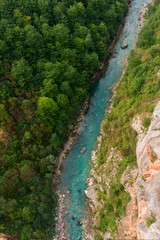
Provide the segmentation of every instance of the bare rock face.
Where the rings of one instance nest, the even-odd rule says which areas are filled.
[[[137,239],[141,239],[146,240],[150,239],[155,240],[160,239],[160,101],[156,107],[152,116],[152,120],[148,130],[145,134],[139,131],[136,132],[139,134],[136,152],[137,156],[137,160],[139,175],[137,181],[137,189],[138,211],[137,236]],[[138,126],[138,131],[140,128]]]
[[[137,210],[138,212],[137,205],[137,193],[136,182],[138,171],[137,167],[134,167],[129,165],[123,173],[121,179],[121,184],[125,186],[125,190],[130,193],[131,199],[127,205],[126,210],[126,215],[121,218],[120,223],[118,228],[119,238],[120,239],[126,240],[129,239],[136,239],[137,233]]]
[[[2,233],[0,233],[0,240],[15,240],[15,238],[9,235],[6,235]]]
[[[138,134],[139,135],[143,133],[144,129],[143,125],[142,127],[142,122],[140,116],[136,116],[136,118],[135,116],[132,122],[132,127]]]

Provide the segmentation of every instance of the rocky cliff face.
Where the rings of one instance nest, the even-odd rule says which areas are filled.
[[[136,147],[137,163],[138,167],[129,165],[123,173],[121,177],[121,184],[125,187],[125,191],[130,193],[131,198],[126,207],[126,215],[121,218],[118,225],[118,238],[121,239],[156,240],[160,239],[160,101],[155,108],[152,116],[145,113],[134,118],[132,122],[132,126],[138,135],[137,148]],[[117,160],[121,162],[123,160],[120,156],[120,153],[116,151],[116,149],[112,148],[109,155],[106,160],[106,161],[96,173],[96,168],[91,170],[91,177],[88,181],[88,187],[85,192],[93,211],[97,210],[95,215],[92,220],[94,225],[97,225],[99,208],[100,210],[104,203],[98,201],[98,194],[96,188],[103,192],[108,190],[110,181],[114,181],[116,173],[118,172],[118,167]],[[148,129],[144,127],[142,123],[145,117],[152,119]],[[109,232],[107,232],[102,236],[104,240],[112,238]],[[97,165],[96,156],[94,152],[92,158],[95,168]],[[106,169],[109,169],[109,174],[106,174]],[[92,239],[94,235],[92,231]]]
[[[153,239],[155,240],[160,239],[160,101],[156,107],[153,113],[151,123],[147,132],[146,132],[141,123],[140,117],[135,118],[133,122],[132,127],[137,131],[138,135],[138,139],[136,152],[137,158],[138,170],[139,174],[137,180],[137,196],[138,210],[137,233],[137,239],[145,239],[143,240]]]
[[[0,233],[0,240],[15,240],[15,238],[9,235],[6,235],[2,233]]]

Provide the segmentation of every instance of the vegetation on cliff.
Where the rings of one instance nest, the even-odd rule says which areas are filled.
[[[0,13],[0,124],[0,164],[1,168],[0,185],[0,232],[7,233],[13,235],[18,239],[24,240],[31,239],[51,239],[54,234],[54,218],[57,197],[52,191],[52,182],[57,164],[57,156],[68,136],[67,126],[73,123],[79,112],[80,107],[87,95],[91,77],[100,67],[100,62],[109,55],[107,48],[111,42],[122,20],[127,9],[127,0],[121,0],[116,1],[110,0],[89,0],[85,1],[71,0],[60,1],[56,0],[1,0]]]
[[[97,226],[94,227],[96,234],[95,239],[100,240],[105,232],[110,232],[112,237],[119,237],[118,232],[118,227],[120,219],[125,215],[125,209],[130,198],[124,187],[121,183],[121,177],[123,173],[128,165],[136,165],[136,133],[132,128],[131,123],[135,115],[140,114],[144,114],[144,119],[143,124],[146,129],[149,125],[151,120],[147,117],[152,113],[157,102],[160,98],[160,28],[159,30],[160,22],[160,5],[159,1],[155,1],[154,6],[150,5],[146,15],[147,21],[139,34],[139,38],[137,44],[136,49],[131,52],[128,58],[128,66],[124,76],[121,80],[117,90],[117,92],[113,100],[113,107],[110,114],[107,115],[102,127],[103,131],[101,147],[97,154],[98,167],[96,170],[99,176],[101,173],[101,169],[104,169],[107,177],[111,180],[108,187],[103,181],[101,186],[103,190],[98,193],[99,198],[98,199],[101,203],[103,207],[98,210],[99,216],[97,220]],[[119,154],[121,160],[114,158],[107,164],[107,159],[113,149]]]

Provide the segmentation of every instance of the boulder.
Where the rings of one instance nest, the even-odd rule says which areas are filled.
[[[128,45],[127,43],[123,43],[121,46],[121,49],[125,49],[129,46]]]

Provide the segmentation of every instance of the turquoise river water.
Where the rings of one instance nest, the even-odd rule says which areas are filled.
[[[128,16],[126,19],[125,25],[123,31],[116,44],[114,51],[118,52],[116,58],[111,58],[109,62],[105,77],[103,77],[96,83],[94,85],[91,90],[91,96],[89,105],[89,109],[84,120],[81,122],[80,127],[81,134],[78,138],[76,142],[67,156],[63,161],[62,166],[62,173],[60,177],[60,181],[59,188],[60,192],[65,195],[65,200],[66,210],[68,213],[64,218],[66,233],[67,231],[67,239],[74,240],[85,239],[84,230],[87,220],[86,214],[87,204],[85,197],[84,190],[87,188],[86,181],[90,174],[91,166],[92,168],[91,155],[92,151],[96,149],[96,141],[99,134],[101,122],[102,122],[105,116],[105,110],[109,105],[108,100],[111,96],[110,92],[108,88],[112,87],[120,78],[124,69],[123,63],[132,48],[133,48],[137,38],[137,34],[139,29],[138,25],[138,21],[139,13],[144,3],[148,2],[148,0],[132,0],[131,7],[130,7]],[[120,45],[124,42],[128,44],[128,48],[122,50]],[[83,221],[83,226],[77,226],[77,221]],[[86,152],[82,153],[80,152],[82,147],[86,147]],[[75,220],[71,220],[72,215],[76,217]],[[67,190],[71,190],[71,194],[67,194]]]

